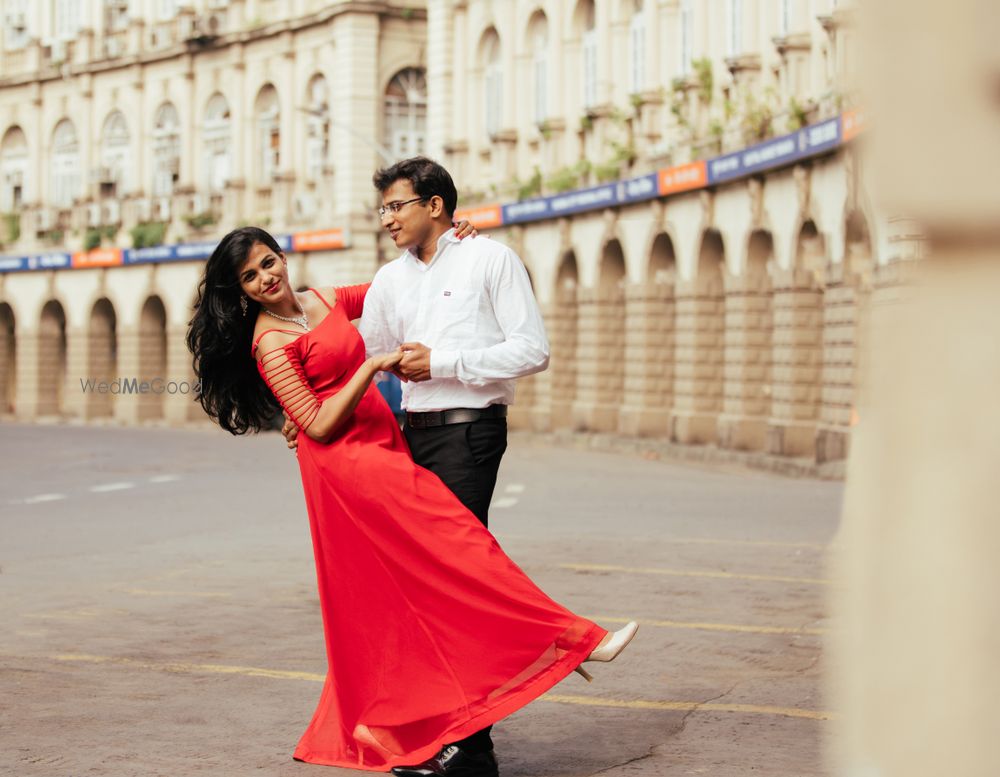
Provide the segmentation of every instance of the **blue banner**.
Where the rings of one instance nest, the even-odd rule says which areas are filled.
[[[840,118],[838,117],[799,130],[794,133],[761,143],[739,151],[710,159],[707,164],[709,185],[715,184],[787,165],[801,159],[813,156],[834,148],[840,144]]]

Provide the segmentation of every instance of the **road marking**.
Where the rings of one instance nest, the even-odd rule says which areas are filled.
[[[126,482],[121,482],[117,483],[112,483],[89,487],[89,491],[93,493],[104,493],[123,490],[126,490],[134,488],[134,483]]]
[[[42,494],[27,498],[23,500],[23,504],[34,504],[57,501],[63,500],[67,498],[65,494],[51,493],[47,494]]]
[[[828,720],[836,716],[829,712],[760,705],[724,704],[680,701],[626,700],[571,695],[543,694],[538,700],[554,703],[594,707],[678,711],[730,712],[749,714],[771,715],[818,720]],[[326,675],[314,673],[231,665],[176,663],[174,662],[156,663],[122,657],[102,656],[83,654],[61,654],[53,656],[55,661],[118,665],[141,669],[188,674],[214,674],[237,675],[324,683]]]
[[[134,588],[117,588],[116,590],[121,592],[135,595],[154,596],[188,597],[211,598],[221,598],[230,597],[231,593],[223,592],[175,591],[167,590],[154,590]]]
[[[703,622],[686,622],[667,620],[643,619],[587,615],[586,618],[597,623],[623,624],[633,620],[642,625],[659,627],[743,633],[820,636],[829,633],[830,629],[816,628],[794,628],[727,624]]]
[[[524,493],[525,489],[526,488],[524,484],[516,483],[510,483],[505,488],[505,492],[512,494],[519,494]]]
[[[802,542],[789,542],[758,540],[729,540],[709,538],[668,538],[655,538],[660,541],[673,544],[699,544],[765,547],[794,548],[822,551],[827,550],[828,546],[822,543]],[[645,538],[641,541],[650,541],[651,538]]]
[[[566,704],[615,708],[713,712],[729,712],[770,715],[817,720],[829,720],[836,717],[834,712],[807,710],[793,708],[759,705],[730,704],[636,700],[620,700],[592,697],[545,694],[540,700]]]
[[[633,574],[646,574],[685,577],[729,579],[823,585],[830,584],[831,580],[826,579],[747,574],[743,574],[706,570],[681,570],[662,568],[630,567],[611,565],[565,563],[557,566],[561,568],[576,571],[590,571],[621,572]]]
[[[505,508],[512,507],[517,504],[519,500],[515,497],[502,497],[491,502],[491,508]]]
[[[170,474],[164,474],[149,478],[148,482],[156,484],[174,482],[180,479],[180,475]]]
[[[276,679],[299,680],[322,682],[326,679],[322,674],[304,672],[266,669],[257,667],[226,665],[178,663],[171,662],[161,663],[148,662],[122,657],[102,656],[83,654],[62,654],[54,656],[57,661],[121,665],[141,669],[188,674],[232,674]]]

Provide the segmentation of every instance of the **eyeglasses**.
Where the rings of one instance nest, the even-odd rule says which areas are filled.
[[[385,217],[387,213],[397,214],[405,205],[420,201],[425,201],[429,198],[421,197],[417,197],[412,199],[404,201],[396,201],[388,203],[377,210],[380,219]]]

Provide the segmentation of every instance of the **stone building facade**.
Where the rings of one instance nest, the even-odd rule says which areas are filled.
[[[48,5],[2,0],[3,14],[17,22],[0,49],[0,209],[9,215],[0,275],[0,411],[17,418],[66,417],[178,422],[200,418],[189,393],[89,394],[78,386],[80,376],[146,376],[179,383],[192,377],[183,337],[202,263],[213,241],[238,222],[265,224],[286,243],[297,282],[317,285],[364,280],[393,252],[372,216],[371,171],[385,160],[428,152],[454,172],[464,215],[518,250],[530,272],[552,342],[551,368],[520,385],[514,425],[636,436],[821,462],[843,458],[855,409],[861,319],[872,296],[891,293],[902,265],[920,250],[906,222],[873,212],[856,147],[864,118],[852,98],[854,10],[838,0],[428,0],[424,3],[242,0],[181,3],[80,2],[78,16],[55,24]],[[135,249],[136,237],[166,246]]]
[[[298,0],[198,0],[191,2],[92,0],[77,2],[1,0],[4,34],[0,44],[0,207],[0,412],[4,417],[106,419],[128,423],[158,421],[177,423],[204,418],[190,391],[191,361],[183,341],[204,259],[217,239],[239,223],[268,227],[288,248],[296,281],[304,286],[352,282],[371,276],[377,261],[379,227],[371,171],[390,160],[423,151],[426,133],[425,9],[414,3]],[[82,380],[110,381],[116,377],[151,382],[148,392],[136,394],[113,383],[104,394],[85,390]]]

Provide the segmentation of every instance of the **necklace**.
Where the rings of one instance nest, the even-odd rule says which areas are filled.
[[[310,331],[310,328],[307,317],[304,310],[296,297],[293,297],[301,315],[294,317],[287,317],[274,313],[265,307],[264,310],[267,314],[277,319],[296,324],[301,327],[306,331]]]

